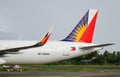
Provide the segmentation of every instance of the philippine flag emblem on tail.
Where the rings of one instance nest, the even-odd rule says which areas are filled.
[[[76,51],[76,48],[75,47],[71,47],[71,51]]]

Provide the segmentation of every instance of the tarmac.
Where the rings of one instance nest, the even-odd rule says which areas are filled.
[[[0,77],[120,77],[120,72],[87,72],[73,71],[30,71],[16,72],[14,71],[10,72],[4,71],[0,71]]]

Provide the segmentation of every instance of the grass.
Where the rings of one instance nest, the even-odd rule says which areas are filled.
[[[118,65],[119,66],[113,65],[108,65],[110,66],[106,65],[101,65],[103,66],[99,65],[20,65],[25,69],[30,70],[45,71],[75,71],[90,72],[120,72],[120,66]],[[1,68],[0,68],[1,71],[3,69]]]
[[[113,66],[109,66],[105,65],[107,66],[93,65],[30,65],[30,66],[26,68],[29,70],[33,70],[46,71],[82,71],[93,72],[97,71],[95,72],[120,72],[120,66],[115,66],[111,65]]]

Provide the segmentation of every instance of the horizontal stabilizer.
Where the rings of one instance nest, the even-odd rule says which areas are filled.
[[[116,45],[113,43],[108,43],[106,44],[102,44],[90,46],[82,47],[79,49],[89,49],[93,48],[102,47],[113,45]]]

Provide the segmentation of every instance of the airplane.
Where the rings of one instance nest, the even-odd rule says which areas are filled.
[[[53,31],[50,31],[44,36],[42,40],[37,43],[35,42],[37,41],[30,41],[12,40],[1,40],[0,43],[0,64],[42,64],[51,63],[53,62],[65,60],[77,57],[79,56],[88,54],[96,51],[99,50],[103,49],[103,47],[111,45],[114,45],[114,43],[98,44],[93,44],[92,41],[93,36],[94,32],[95,24],[96,26],[96,21],[98,13],[98,10],[96,9],[89,9],[87,12],[79,22],[69,35],[63,39],[58,41],[48,41],[49,38],[52,32]]]

